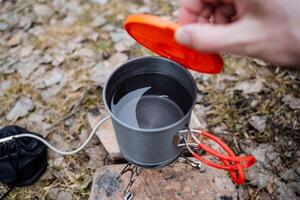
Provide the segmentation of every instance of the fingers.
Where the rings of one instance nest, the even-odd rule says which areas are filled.
[[[175,36],[177,41],[182,44],[191,48],[204,52],[221,52],[225,51],[236,52],[244,52],[245,48],[244,44],[251,43],[253,38],[259,38],[259,33],[253,33],[251,23],[244,20],[237,23],[230,24],[224,25],[202,24],[192,24],[184,26],[178,29]]]

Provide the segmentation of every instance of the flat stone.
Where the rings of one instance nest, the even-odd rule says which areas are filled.
[[[106,24],[106,20],[103,16],[99,15],[96,15],[91,24],[91,26],[96,28],[99,27],[100,27]]]
[[[31,55],[32,51],[33,51],[34,47],[33,45],[29,45],[24,47],[20,50],[20,57],[22,58],[29,57],[27,56]]]
[[[283,97],[285,98],[283,99],[286,105],[287,105],[292,109],[297,110],[295,109],[300,109],[300,98],[297,98],[291,95],[287,95]]]
[[[53,13],[53,9],[52,9],[48,6],[44,4],[35,4],[33,8],[34,13],[38,16],[36,17],[42,18],[46,18],[51,17]]]
[[[34,106],[32,100],[26,97],[22,97],[22,98],[18,100],[13,109],[7,114],[6,118],[8,121],[12,121],[17,119],[21,117],[25,117],[29,112],[29,111],[33,110]]]
[[[249,121],[249,122],[251,125],[253,127],[261,133],[264,132],[264,131],[266,127],[267,116],[252,116],[250,120]]]
[[[134,195],[133,199],[147,200],[154,199],[190,200],[191,199],[207,200],[226,199],[237,200],[237,191],[234,184],[233,184],[228,176],[226,171],[218,170],[207,168],[205,173],[201,173],[197,170],[186,164],[182,163],[176,163],[159,170],[143,170],[131,189],[132,194]],[[109,166],[104,166],[97,170],[93,180],[92,191],[89,200],[118,200],[123,199],[123,193],[127,184],[129,181],[130,173],[125,173],[119,180],[115,179],[126,165],[111,165]]]
[[[16,34],[12,35],[10,39],[7,41],[7,45],[8,47],[12,47],[16,46],[20,44],[22,39],[22,32],[17,32]]]
[[[109,119],[100,127],[96,133],[96,134],[103,145],[108,154],[109,159],[113,161],[123,159],[122,155],[121,155],[112,124],[111,120]],[[104,115],[100,115],[100,113],[94,113],[90,112],[87,114],[87,118],[90,125],[92,129],[94,129],[98,122],[102,119]]]
[[[7,90],[11,87],[12,83],[10,80],[3,80],[5,81],[0,81],[0,97],[4,95]]]
[[[127,61],[128,57],[126,54],[121,53],[117,53],[112,56],[106,61],[100,63],[96,65],[92,68],[90,70],[90,77],[93,82],[97,85],[100,85],[101,87],[105,87],[104,86],[107,81],[109,77],[120,65],[126,61]]]

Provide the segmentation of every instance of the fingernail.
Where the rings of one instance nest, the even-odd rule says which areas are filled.
[[[190,43],[190,35],[188,31],[187,32],[185,28],[180,28],[176,31],[175,36],[176,39],[180,44],[187,45]]]

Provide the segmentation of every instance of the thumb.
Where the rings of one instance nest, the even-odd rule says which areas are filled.
[[[183,26],[177,29],[175,36],[176,40],[181,44],[189,47],[199,51],[208,52],[214,52],[231,51],[235,52],[240,50],[243,46],[249,42],[253,36],[248,34],[253,34],[251,30],[253,26],[243,20],[243,21],[236,22],[231,24],[224,25],[204,24],[191,24]]]

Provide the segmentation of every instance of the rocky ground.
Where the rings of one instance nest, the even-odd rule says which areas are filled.
[[[101,98],[101,90],[109,74],[120,64],[131,58],[152,54],[124,33],[122,25],[127,15],[131,13],[149,13],[176,20],[178,1],[156,0],[136,0],[132,1],[104,0],[37,0],[20,1],[0,0],[0,127],[16,124],[41,134],[56,146],[62,149],[71,149],[82,143],[91,131],[86,116],[87,112],[96,108],[104,110]],[[300,199],[300,73],[295,71],[273,66],[256,59],[234,57],[230,55],[224,55],[226,65],[224,73],[214,76],[194,73],[198,88],[198,97],[195,112],[201,123],[202,128],[213,132],[224,140],[239,154],[253,154],[259,162],[247,172],[247,184],[238,188],[240,199]],[[15,189],[7,199],[88,199],[91,187],[93,173],[99,167],[110,163],[103,147],[95,137],[91,144],[78,155],[62,157],[50,151],[49,166],[46,174],[32,187]]]

